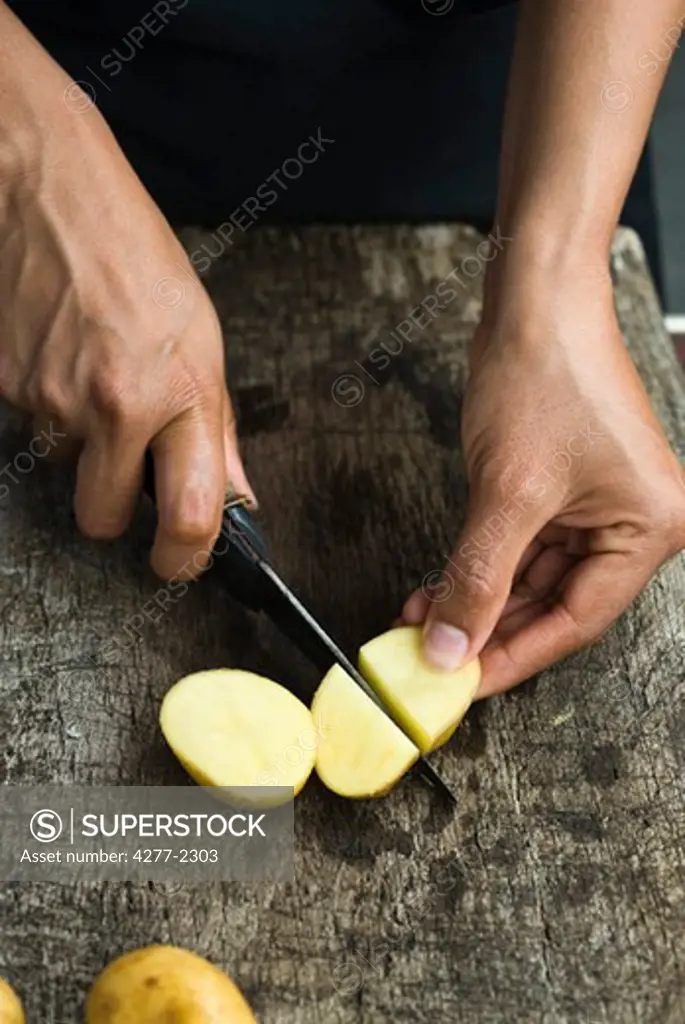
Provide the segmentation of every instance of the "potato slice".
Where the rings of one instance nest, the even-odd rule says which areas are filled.
[[[384,795],[406,772],[418,758],[420,752],[411,742],[339,666],[335,665],[325,676],[316,692],[311,709],[320,736],[316,756],[316,772],[328,788],[342,796],[354,798],[364,798]]]
[[[201,785],[227,788],[276,786],[292,787],[294,796],[302,789],[313,768],[318,740],[311,714],[303,703],[279,683],[243,670],[220,669],[195,673],[180,680],[165,694],[160,713],[160,725],[167,742],[190,775]],[[277,800],[261,799],[262,806],[283,802],[279,795]]]
[[[12,987],[4,979],[0,978],[0,1024],[24,1024],[25,1020],[23,1009],[20,1000]]]
[[[256,1019],[241,992],[228,976],[209,962],[189,951],[171,946],[152,946],[126,954],[114,961],[99,975],[89,993],[86,1004],[86,1024],[166,1024],[173,1021],[179,1024],[257,1024]]]
[[[478,658],[453,672],[441,672],[428,665],[423,657],[421,647],[421,627],[408,626],[390,630],[365,644],[359,652],[359,665],[364,676],[424,754],[436,749],[449,739],[471,704],[480,682],[481,672]]]

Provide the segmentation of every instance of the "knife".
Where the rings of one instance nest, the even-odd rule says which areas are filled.
[[[347,674],[412,743],[416,745],[400,721],[380,699],[373,688],[336,642],[278,574],[271,561],[264,536],[248,508],[248,499],[231,494],[226,499],[221,531],[213,552],[215,559],[213,571],[220,572],[223,582],[231,596],[250,610],[265,613],[283,635],[295,645],[322,673],[326,673],[334,662],[338,664]],[[441,796],[451,804],[456,804],[456,798],[447,784],[425,758],[420,757],[412,769]],[[147,454],[145,472],[145,490],[154,501],[154,470],[151,455]],[[217,550],[222,536],[227,542],[221,553]]]

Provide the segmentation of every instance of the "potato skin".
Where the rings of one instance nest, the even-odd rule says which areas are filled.
[[[25,1024],[25,1019],[23,1009],[18,996],[8,982],[0,977],[0,1024]]]
[[[86,1024],[166,1024],[173,1020],[176,1024],[257,1024],[256,1019],[241,992],[226,974],[201,957],[187,950],[170,946],[150,946],[125,954],[113,962],[99,975],[89,993],[86,1004]]]

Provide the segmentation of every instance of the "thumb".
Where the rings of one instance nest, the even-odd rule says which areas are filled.
[[[531,508],[516,520],[511,512],[512,504],[502,503],[501,494],[494,500],[477,494],[472,497],[467,520],[454,552],[441,574],[429,573],[424,579],[423,590],[430,603],[424,626],[424,656],[435,668],[446,670],[454,670],[477,655],[490,637],[510,595],[517,568],[528,546],[549,519],[549,510],[539,507],[536,515]]]
[[[257,500],[253,489],[247,477],[240,452],[235,417],[232,404],[227,392],[225,392],[223,410],[224,453],[227,483],[231,492],[248,498],[252,507],[257,507]]]

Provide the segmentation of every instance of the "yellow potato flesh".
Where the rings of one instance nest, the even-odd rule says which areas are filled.
[[[363,798],[383,795],[400,779],[418,758],[420,752],[337,664],[327,673],[316,692],[311,709],[320,737],[316,755],[316,772],[328,788],[342,796],[354,798]]]
[[[403,727],[424,754],[436,749],[449,739],[471,704],[480,683],[481,672],[478,658],[453,672],[441,672],[428,665],[421,654],[421,627],[401,627],[392,630],[370,641],[362,647],[359,656],[359,666],[365,677],[385,704],[391,709]]]
[[[171,1024],[253,1024],[257,1024],[256,1019],[239,989],[222,971],[202,958],[186,950],[163,946],[152,946],[122,956],[107,967],[96,980],[88,996],[86,1007],[86,1024]]]
[[[169,745],[188,772],[200,785],[222,787],[232,790],[242,787],[292,787],[294,796],[302,789],[313,768],[318,740],[311,714],[305,705],[281,685],[263,677],[240,670],[221,669],[196,673],[181,680],[165,694],[160,713],[160,726]],[[259,802],[262,807],[284,801],[282,795],[273,800],[263,793]]]
[[[24,1024],[25,1019],[21,1002],[11,986],[4,979],[0,978],[0,1024]]]

